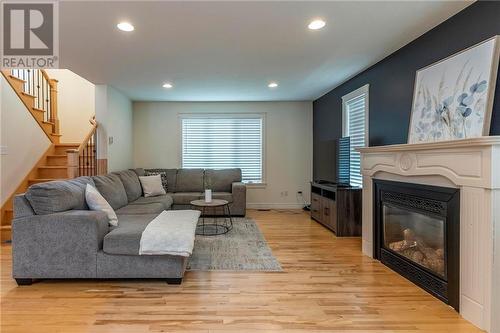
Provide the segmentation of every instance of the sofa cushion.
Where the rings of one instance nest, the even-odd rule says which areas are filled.
[[[177,169],[145,169],[146,174],[147,173],[162,173],[166,174],[166,178],[167,186],[166,191],[169,192],[175,192],[177,177]]]
[[[213,191],[226,192],[231,192],[232,184],[234,182],[240,182],[242,177],[241,173],[241,169],[237,168],[231,169],[223,169],[219,170],[209,169],[205,170],[205,184],[206,188],[212,189]]]
[[[177,172],[177,179],[176,183],[175,192],[200,192],[204,191],[204,169],[179,169]],[[175,203],[175,196],[174,201]]]
[[[219,199],[228,201],[228,203],[232,203],[233,201],[233,197],[232,193],[228,192],[213,192],[212,194],[212,198],[215,199]]]
[[[134,204],[129,204],[115,211],[117,215],[129,215],[152,214],[158,214],[165,210],[164,204],[160,203],[152,202],[154,203]],[[119,219],[119,223],[121,223],[121,216]]]
[[[36,214],[40,215],[49,214],[71,210],[88,210],[85,198],[85,189],[87,184],[94,186],[93,180],[89,177],[79,177],[77,178],[65,181],[54,181],[36,184],[29,187],[25,195]]]
[[[128,200],[127,195],[123,184],[119,177],[115,174],[107,174],[109,175],[94,176],[92,178],[95,184],[95,186],[101,194],[111,206],[112,208],[116,210],[128,204]]]
[[[135,171],[129,170],[117,172],[113,173],[119,176],[121,181],[123,184],[127,196],[128,202],[136,201],[142,194],[142,189],[141,184],[137,175]]]
[[[174,204],[179,205],[189,205],[191,201],[196,200],[197,200],[203,197],[203,193],[199,192],[179,192],[173,194],[173,200]]]
[[[128,204],[131,205],[137,205],[153,203],[161,203],[163,206],[165,210],[170,210],[173,203],[173,199],[171,195],[167,194],[166,195],[162,195],[153,197],[141,197],[134,201]]]
[[[104,238],[103,247],[103,251],[108,254],[127,255],[139,255],[140,241],[143,232],[146,227],[158,214],[146,214],[144,215],[126,215],[120,216],[120,221],[119,225],[111,230]]]
[[[133,169],[130,169],[130,170],[135,172],[137,175],[138,176],[144,176],[145,174],[145,170],[142,168],[137,168]]]

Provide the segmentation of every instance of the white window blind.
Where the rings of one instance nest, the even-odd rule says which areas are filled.
[[[252,116],[230,115],[223,116],[189,116],[181,118],[182,136],[182,168],[212,168],[216,169],[231,168],[242,168],[242,180],[247,183],[263,183],[263,115]]]
[[[350,136],[350,184],[353,186],[357,186],[362,187],[361,162],[360,157],[360,153],[356,151],[356,148],[365,147],[367,144],[367,132],[368,126],[367,122],[368,94],[368,87],[365,86],[343,97],[344,136]]]

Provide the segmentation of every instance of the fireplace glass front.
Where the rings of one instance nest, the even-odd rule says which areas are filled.
[[[426,215],[404,208],[400,208],[394,205],[383,203],[383,246],[386,250],[390,250],[423,267],[438,276],[444,279],[446,278],[445,255],[445,222],[443,218]]]

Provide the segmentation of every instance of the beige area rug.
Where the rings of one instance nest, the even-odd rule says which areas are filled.
[[[274,256],[265,239],[254,221],[246,218],[233,218],[233,229],[226,234],[214,236],[196,236],[193,254],[189,260],[187,270],[210,271],[215,271],[219,270],[228,271],[242,271],[246,270],[257,271],[282,271],[280,264]]]

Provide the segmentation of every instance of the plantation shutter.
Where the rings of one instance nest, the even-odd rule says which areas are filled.
[[[346,131],[345,135],[350,137],[350,184],[353,186],[357,186],[362,187],[361,162],[360,157],[360,153],[355,150],[356,148],[365,147],[366,145],[366,129],[367,123],[366,119],[367,111],[366,113],[367,103],[367,91],[350,99],[346,100],[344,106],[346,119],[345,121]]]
[[[225,116],[216,117],[201,117],[191,116],[182,118],[182,168],[212,168],[216,169],[231,168],[241,168],[243,182],[262,183],[263,147],[263,116],[259,115],[253,116]]]

